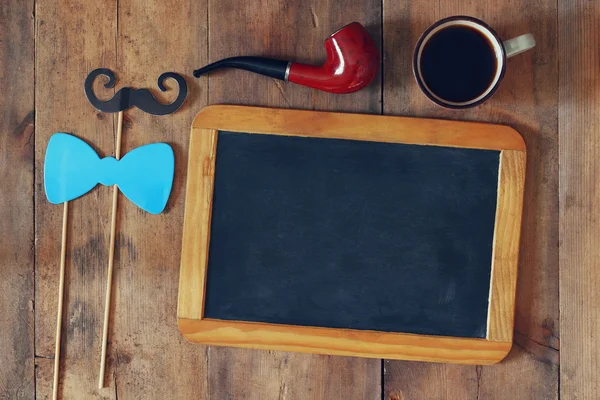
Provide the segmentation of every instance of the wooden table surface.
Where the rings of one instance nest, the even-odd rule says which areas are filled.
[[[106,389],[97,390],[110,220],[111,188],[99,187],[70,205],[60,396],[70,399],[325,399],[600,399],[600,52],[600,2],[593,0],[394,0],[284,1],[262,0],[102,0],[3,0],[0,5],[0,224],[0,399],[43,399],[51,397],[62,207],[46,202],[42,178],[44,150],[53,132],[71,132],[93,144],[103,157],[113,154],[117,115],[96,112],[84,97],[83,80],[92,69],[103,66],[116,71],[119,86],[155,88],[159,74],[170,69],[185,75],[191,92],[179,113],[159,118],[132,109],[125,114],[123,152],[149,142],[166,141],[175,149],[176,173],[172,196],[164,214],[151,216],[125,200],[120,201]],[[528,148],[526,191],[513,349],[505,361],[495,366],[462,366],[206,347],[185,342],[175,326],[189,128],[193,117],[204,105],[220,103],[486,121],[511,125],[525,137]],[[420,92],[411,74],[411,52],[419,35],[435,20],[460,13],[485,19],[504,39],[532,31],[538,47],[509,61],[504,82],[495,96],[483,106],[467,111],[446,111],[430,103]],[[336,29],[354,20],[364,23],[382,50],[382,74],[369,88],[351,95],[328,94],[239,71],[230,71],[195,80],[191,70],[215,60],[232,55],[267,55],[314,63],[324,59],[323,40]]]

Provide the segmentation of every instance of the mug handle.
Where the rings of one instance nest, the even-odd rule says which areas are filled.
[[[507,58],[520,54],[526,51],[535,47],[536,43],[534,38],[532,34],[528,33],[509,40],[504,41],[503,44]]]

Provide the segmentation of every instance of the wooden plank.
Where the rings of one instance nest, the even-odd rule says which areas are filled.
[[[557,91],[558,61],[555,55],[557,50],[557,2],[548,0],[502,2],[457,0],[432,2],[384,2],[383,26],[384,34],[384,84],[383,107],[386,114],[444,118],[501,123],[511,125],[524,136],[528,150],[520,261],[517,288],[514,346],[507,359],[495,367],[477,367],[386,362],[385,387],[386,398],[470,398],[479,393],[482,398],[557,398],[558,394],[558,207],[558,178]],[[412,75],[412,51],[421,33],[436,20],[453,15],[470,15],[488,21],[504,40],[531,31],[538,41],[535,49],[508,61],[506,74],[498,91],[492,99],[480,107],[463,111],[446,110],[430,102],[420,91]]]
[[[97,112],[88,102],[83,91],[83,80],[92,69],[103,66],[114,69],[115,56],[116,2],[89,3],[83,0],[58,1],[52,0],[38,0],[36,4],[36,150],[35,158],[36,222],[36,351],[39,356],[53,357],[54,351],[61,227],[63,206],[48,204],[43,187],[43,166],[46,147],[50,136],[55,132],[71,133],[87,141],[102,155],[113,154],[115,126],[112,116]],[[101,187],[69,204],[69,213],[62,342],[59,382],[59,398],[115,398],[116,394],[107,392],[99,393],[97,389],[103,309],[103,298],[107,264],[111,189]],[[53,364],[44,359],[36,370],[36,398],[51,398]],[[102,93],[107,97],[115,92],[106,90]]]
[[[111,317],[109,357],[113,367],[107,373],[112,391],[117,391],[120,399],[179,399],[206,398],[206,349],[186,342],[179,333],[176,322],[179,268],[185,196],[185,189],[190,123],[198,110],[207,104],[207,81],[194,79],[191,74],[196,65],[207,60],[208,49],[203,39],[207,37],[207,5],[205,1],[118,0],[117,50],[116,71],[121,85],[149,88],[161,102],[173,101],[178,94],[177,85],[172,79],[165,82],[169,90],[164,93],[158,91],[157,80],[161,72],[172,71],[182,74],[188,83],[189,95],[181,109],[171,115],[153,116],[136,109],[125,111],[125,129],[123,133],[123,154],[146,143],[165,142],[172,146],[175,154],[175,178],[171,195],[164,212],[158,215],[151,215],[142,211],[122,196],[119,201],[119,256],[115,265],[114,286],[114,311]]]
[[[295,353],[264,351],[250,351],[212,347],[208,347],[211,358],[210,393],[216,393],[206,399],[237,399],[241,397],[220,397],[216,395],[224,392],[245,394],[241,399],[248,400],[279,399],[283,400],[308,399],[312,400],[343,399],[357,399],[378,400],[382,397],[379,391],[381,376],[373,372],[372,363],[381,364],[378,360],[365,363],[353,358],[336,356],[322,356],[300,357]],[[223,354],[214,355],[218,352]]]
[[[302,62],[318,63],[326,59],[323,44],[326,37],[345,24],[356,20],[364,24],[379,45],[380,39],[381,2],[375,0],[302,2],[210,0],[208,13],[209,27],[209,62],[230,56],[243,55],[273,56]],[[208,380],[210,398],[220,399],[233,398],[256,399],[298,398],[357,399],[380,399],[381,363],[377,360],[371,360],[290,353],[210,347]],[[379,79],[362,91],[347,95],[330,94],[278,81],[243,71],[223,70],[209,76],[209,103],[251,104],[263,106],[377,113],[381,112],[381,88]]]
[[[558,363],[556,352],[545,354],[539,351],[523,351],[514,349],[501,363],[491,366],[461,366],[445,364],[412,362],[408,363],[384,360],[385,400],[425,399],[506,399],[505,393],[509,391],[517,399],[550,399],[556,391],[553,387],[548,388],[546,372],[537,365],[540,359],[544,359],[551,363]],[[515,370],[522,375],[520,379],[515,379]],[[403,379],[398,379],[399,374],[403,374]]]
[[[437,362],[469,364],[493,364],[504,358],[511,348],[511,343],[481,339],[447,337],[357,330],[285,325],[210,319],[179,319],[179,327],[188,340],[215,345],[272,350],[298,351],[310,353],[410,360],[423,360]]]
[[[0,223],[2,235],[0,242],[0,264],[2,268],[2,278],[0,282],[0,332],[0,398],[34,399],[34,264],[33,195],[34,119],[34,28],[32,14],[33,2],[11,1],[0,3],[0,64],[3,68],[0,77],[0,87],[4,88],[0,101],[0,172],[0,185],[2,192],[0,199]]]
[[[291,136],[320,137],[395,143],[496,150],[525,150],[525,143],[519,133],[507,126],[443,120],[399,117],[383,117],[374,115],[305,111],[256,107],[230,106],[209,106],[197,114],[192,125],[198,128],[213,128],[221,130]],[[307,120],[311,120],[311,126],[305,125]],[[444,131],[447,135],[438,135]]]
[[[188,176],[196,176],[196,179],[188,179],[186,187],[186,202],[184,220],[178,299],[177,318],[186,318],[199,319],[203,318],[206,280],[206,269],[208,261],[208,246],[210,238],[210,227],[213,193],[217,137],[218,131],[211,129],[191,129],[190,153],[199,157],[190,157],[188,163]],[[201,268],[184,268],[190,265],[197,265]],[[197,288],[203,288],[199,292]]]
[[[559,80],[559,144],[561,149],[559,161],[560,167],[560,303],[561,319],[560,324],[564,345],[561,352],[561,376],[560,387],[562,399],[585,399],[600,398],[600,346],[598,339],[600,332],[600,248],[599,244],[600,232],[600,136],[600,77],[598,71],[600,60],[596,44],[600,38],[600,3],[580,0],[559,1],[559,59],[561,64]]]
[[[117,237],[112,309],[110,319],[106,389],[96,390],[100,363],[100,343],[108,253],[111,188],[100,187],[70,204],[69,244],[63,342],[64,360],[61,364],[61,395],[65,398],[170,398],[189,398],[203,393],[196,384],[205,380],[205,350],[184,342],[176,327],[176,301],[179,251],[183,213],[185,172],[189,124],[198,108],[205,104],[205,84],[195,84],[189,77],[190,92],[187,104],[174,116],[153,117],[134,109],[125,113],[123,152],[145,143],[165,141],[173,146],[176,159],[175,183],[165,214],[154,216],[143,213],[121,196],[117,219]],[[57,131],[71,132],[91,143],[103,156],[113,154],[116,116],[96,112],[83,95],[83,82],[90,70],[102,66],[116,71],[117,89],[121,86],[146,87],[158,93],[156,82],[160,73],[170,70],[188,75],[197,62],[206,60],[206,46],[196,46],[196,38],[206,36],[206,3],[119,1],[110,1],[99,4],[80,1],[60,2],[41,0],[37,3],[38,48],[37,63],[38,134],[36,138],[36,203],[38,242],[38,297],[36,343],[41,354],[52,355],[59,247],[61,208],[46,203],[42,187],[43,156],[50,133]],[[38,371],[38,396],[47,396],[52,372],[46,362]],[[177,86],[168,80],[169,93],[156,95],[163,101],[173,100]],[[153,29],[165,22],[183,24],[187,29]],[[106,91],[97,83],[96,90],[105,98],[112,96],[116,90]],[[172,43],[188,44],[185,49]],[[186,369],[180,368],[181,363],[188,365]]]
[[[516,287],[523,202],[526,156],[524,151],[508,151],[501,151],[498,188],[498,200],[496,212],[490,293],[488,315],[487,338],[488,340],[512,343],[513,335]]]

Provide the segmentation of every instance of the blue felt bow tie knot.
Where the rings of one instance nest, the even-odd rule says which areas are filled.
[[[132,150],[119,160],[112,157],[100,158],[90,146],[80,139],[65,133],[56,133],[51,138],[47,148],[44,167],[44,179],[46,195],[51,203],[58,204],[77,198],[91,190],[99,183],[109,186],[116,184],[126,197],[139,207],[153,214],[160,213],[166,206],[172,186],[174,170],[174,155],[170,146],[164,143],[148,144]]]

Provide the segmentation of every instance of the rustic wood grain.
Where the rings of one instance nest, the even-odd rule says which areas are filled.
[[[557,357],[551,358],[556,352],[544,355],[530,353],[514,349],[501,363],[491,366],[459,366],[445,364],[410,362],[410,368],[406,368],[406,363],[384,360],[385,400],[456,399],[474,400],[481,399],[509,399],[513,397],[528,400],[547,399],[552,398],[552,388],[549,389],[545,371],[537,366],[538,359],[544,357],[554,363],[558,362]],[[516,371],[522,375],[515,378]],[[398,375],[402,375],[403,379],[398,379]]]
[[[208,10],[209,32],[209,61],[237,55],[257,55],[279,57],[297,61],[318,63],[326,59],[323,44],[326,37],[345,24],[356,20],[364,25],[379,45],[380,39],[381,2],[373,0],[300,2],[265,0],[210,0]],[[315,398],[340,399],[381,399],[381,361],[349,358],[211,347],[209,351],[209,396],[215,399],[241,398],[246,399],[306,399]],[[277,107],[381,113],[381,88],[379,79],[362,91],[348,95],[334,95],[262,77],[243,71],[223,70],[209,75],[209,103],[245,104]]]
[[[3,90],[0,100],[0,173],[0,264],[2,271],[0,282],[0,360],[0,399],[34,399],[34,245],[33,212],[34,94],[33,80],[34,70],[34,40],[33,1],[10,1],[0,3],[0,86]]]
[[[558,316],[558,145],[557,109],[558,105],[557,2],[548,0],[497,2],[475,2],[468,0],[442,1],[433,2],[383,2],[384,78],[383,106],[385,114],[392,114],[504,123],[513,127],[524,136],[528,150],[520,260],[517,288],[514,347],[507,360],[494,367],[434,366],[400,362],[386,363],[385,398],[434,398],[456,399],[455,394],[465,394],[465,398],[475,398],[478,392],[482,398],[501,399],[558,398],[558,351],[559,347]],[[445,110],[428,101],[420,91],[412,75],[412,52],[420,34],[432,23],[449,15],[470,15],[488,22],[505,40],[531,31],[538,41],[535,49],[509,60],[504,80],[495,96],[482,106],[466,111]],[[456,381],[455,377],[472,377]]]
[[[83,0],[60,1],[54,0],[37,0],[36,5],[36,139],[35,163],[36,261],[36,308],[35,312],[36,352],[39,356],[54,357],[54,349],[61,229],[63,206],[48,203],[43,188],[43,163],[48,140],[54,132],[72,133],[88,142],[103,156],[112,154],[114,150],[114,124],[112,116],[96,112],[84,96],[83,81],[91,70],[100,66],[115,69],[116,2],[89,3]],[[110,188],[101,187],[88,194],[69,203],[69,213],[62,342],[59,382],[59,398],[92,398],[101,396],[97,388],[102,323],[104,286],[107,263],[110,207]],[[36,368],[36,398],[51,398],[53,364],[44,359]],[[106,398],[116,398],[114,391],[101,394]],[[108,97],[115,92],[104,90],[103,94]]]
[[[310,400],[351,399],[379,400],[382,396],[379,392],[381,376],[373,367],[374,362],[379,367],[380,361],[362,362],[365,360],[336,356],[316,356],[304,357],[297,354],[273,351],[253,351],[225,349],[211,346],[207,348],[211,361],[208,399],[256,400],[273,399],[289,400],[304,399]]]
[[[111,188],[100,187],[70,204],[69,237],[63,343],[64,360],[61,364],[61,393],[64,398],[137,398],[153,399],[202,397],[205,386],[205,349],[184,342],[176,327],[176,302],[185,174],[190,123],[194,114],[206,101],[206,86],[188,77],[196,63],[206,61],[207,46],[196,46],[197,37],[206,37],[206,4],[202,2],[182,2],[110,1],[100,2],[38,0],[37,5],[37,90],[36,181],[38,306],[36,322],[36,346],[41,354],[51,356],[56,297],[61,208],[46,203],[42,187],[43,156],[49,136],[56,131],[72,132],[87,141],[104,156],[113,154],[116,116],[98,112],[87,102],[83,92],[83,81],[91,69],[105,66],[115,72],[118,81],[115,89],[109,91],[96,84],[96,91],[108,99],[122,86],[146,87],[157,93],[157,76],[168,70],[179,72],[188,78],[190,90],[188,101],[177,114],[165,117],[154,117],[135,109],[126,111],[123,144],[123,152],[146,143],[165,141],[173,146],[176,159],[175,181],[171,198],[164,214],[154,216],[141,211],[121,196],[117,217],[117,235],[113,297],[110,320],[106,389],[96,390],[99,370],[103,305],[108,257]],[[48,380],[47,362],[38,367],[38,396],[47,397]],[[176,84],[168,81],[169,92],[156,96],[163,101],[173,100],[177,91]],[[188,365],[187,369],[180,368],[181,363]]]
[[[598,3],[586,1],[517,0],[509,2],[440,1],[384,2],[384,97],[378,82],[356,95],[336,96],[275,82],[240,71],[222,71],[210,77],[211,91],[206,93],[207,77],[197,81],[191,114],[207,101],[218,102],[378,113],[449,118],[508,123],[524,135],[529,148],[514,349],[505,361],[494,367],[465,367],[423,363],[385,362],[385,399],[557,398],[559,331],[558,326],[559,205],[558,196],[558,127],[560,131],[561,326],[566,337],[561,370],[562,398],[598,398],[597,335],[597,284],[593,278],[598,257],[596,211],[597,146],[594,137],[598,124]],[[157,70],[148,70],[158,60],[166,68],[184,72],[179,57],[195,57],[190,67],[204,65],[209,39],[212,47],[210,60],[243,53],[294,57],[300,61],[323,60],[322,40],[336,28],[354,19],[366,24],[379,43],[380,1],[331,2],[211,1],[208,15],[205,2],[191,5],[177,1],[170,7],[122,0],[109,0],[95,3],[81,0],[40,0],[28,2],[3,1],[0,7],[0,62],[4,71],[0,78],[3,88],[0,145],[1,184],[0,217],[3,236],[19,238],[0,241],[0,255],[5,274],[0,287],[0,356],[0,397],[32,397],[33,305],[31,301],[33,246],[31,205],[33,105],[31,94],[33,16],[36,29],[35,230],[36,246],[35,305],[36,391],[39,398],[47,398],[51,390],[61,207],[47,204],[42,188],[43,155],[51,132],[70,131],[89,141],[103,155],[113,154],[114,117],[94,111],[83,96],[82,83],[87,73],[99,65],[113,68],[125,85],[154,87]],[[120,346],[111,346],[110,373],[118,357],[119,393],[136,397],[126,388],[158,385],[158,374],[168,372],[169,379],[183,371],[172,362],[160,372],[153,372],[156,353],[165,360],[174,343],[190,353],[188,361],[200,364],[210,358],[211,374],[199,364],[197,375],[178,377],[177,383],[197,389],[198,398],[207,390],[216,397],[266,398],[280,395],[284,398],[379,398],[379,369],[374,362],[327,356],[302,356],[290,353],[221,349],[183,344],[174,335],[156,344],[146,342],[143,353],[127,352],[164,317],[174,330],[176,283],[155,270],[165,278],[168,294],[159,299],[168,305],[157,314],[158,305],[152,304],[148,323],[138,316],[125,328],[123,316],[112,314],[118,325],[110,335]],[[452,14],[468,14],[485,19],[504,37],[531,31],[539,42],[535,50],[510,60],[503,85],[490,103],[466,112],[445,111],[428,102],[415,85],[410,68],[411,52],[418,36],[433,21]],[[114,386],[102,393],[95,392],[107,250],[110,190],[102,187],[72,204],[64,329],[61,392],[66,398],[114,398]],[[157,243],[151,233],[136,247],[128,235],[136,236],[147,226],[141,215],[133,232],[120,231],[119,258],[131,258]],[[168,276],[178,269],[179,246],[165,247],[179,234],[165,214],[165,232],[160,263],[170,260]],[[150,297],[135,299],[115,286],[118,308],[134,305],[140,314],[148,312]],[[178,169],[174,196],[167,208],[181,214],[185,178]],[[138,129],[142,115],[135,112],[133,122],[127,121],[140,142],[145,136]],[[142,32],[117,37],[125,19]],[[135,57],[127,67],[117,54],[118,47]],[[176,151],[177,163],[188,156],[185,142]],[[167,132],[178,132],[181,123],[166,119]],[[140,275],[130,262],[125,280]],[[134,285],[156,285],[154,276]],[[180,16],[177,22],[154,13]],[[212,26],[210,39],[206,34],[207,18]],[[171,66],[164,49],[178,64]],[[190,118],[182,132],[186,139]],[[121,213],[141,213],[128,208]],[[18,308],[9,308],[9,297]],[[558,92],[559,60],[561,88]]]
[[[370,115],[351,113],[317,112],[313,111],[227,105],[205,107],[196,117],[192,124],[193,128],[214,128],[227,131],[328,138],[348,139],[390,143],[423,144],[438,146],[494,150],[525,150],[525,142],[518,132],[508,126],[479,123],[403,117]],[[305,121],[311,121],[311,125],[307,126]],[[438,135],[443,131],[446,135]]]
[[[600,58],[597,45],[600,39],[600,3],[580,0],[559,1],[559,56],[561,60],[559,93],[560,181],[560,301],[561,319],[560,323],[564,345],[561,352],[561,376],[560,381],[561,399],[600,399],[600,345],[598,341],[600,333],[600,131]]]
[[[178,324],[181,332],[180,318],[203,318],[204,309],[207,267],[214,180],[217,139],[218,131],[213,129],[202,129],[192,128],[189,147],[188,176],[186,187],[186,200],[183,231],[180,276],[179,285],[177,314]],[[190,268],[196,265],[200,268]]]
[[[171,115],[153,116],[136,109],[126,110],[123,137],[123,154],[141,145],[156,142],[165,142],[171,145],[175,154],[175,179],[170,199],[163,214],[153,215],[142,211],[122,196],[119,200],[118,251],[113,279],[115,294],[111,322],[109,355],[113,368],[107,375],[116,377],[109,390],[117,391],[120,399],[181,399],[206,398],[206,363],[205,348],[187,343],[178,331],[176,317],[180,251],[182,232],[190,123],[198,110],[206,105],[207,93],[206,81],[194,79],[191,74],[196,65],[206,61],[208,50],[203,39],[207,37],[206,14],[207,6],[205,1],[118,0],[118,14],[116,71],[122,85],[148,88],[163,102],[175,100],[178,92],[177,85],[172,79],[165,82],[169,89],[165,94],[158,91],[157,82],[159,75],[166,71],[174,71],[185,77],[190,94],[181,109]]]
[[[516,289],[523,202],[526,158],[526,151],[516,151],[506,150],[501,152],[498,187],[498,194],[494,232],[494,239],[488,315],[487,336],[488,340],[512,343],[513,336]]]
[[[512,343],[474,338],[460,338],[398,333],[302,326],[297,326],[252,322],[209,319],[196,319],[178,318],[179,328],[186,338],[191,341],[213,345],[270,350],[296,351],[306,353],[393,359],[430,361],[435,362],[469,364],[495,364],[506,356],[510,350]]]

